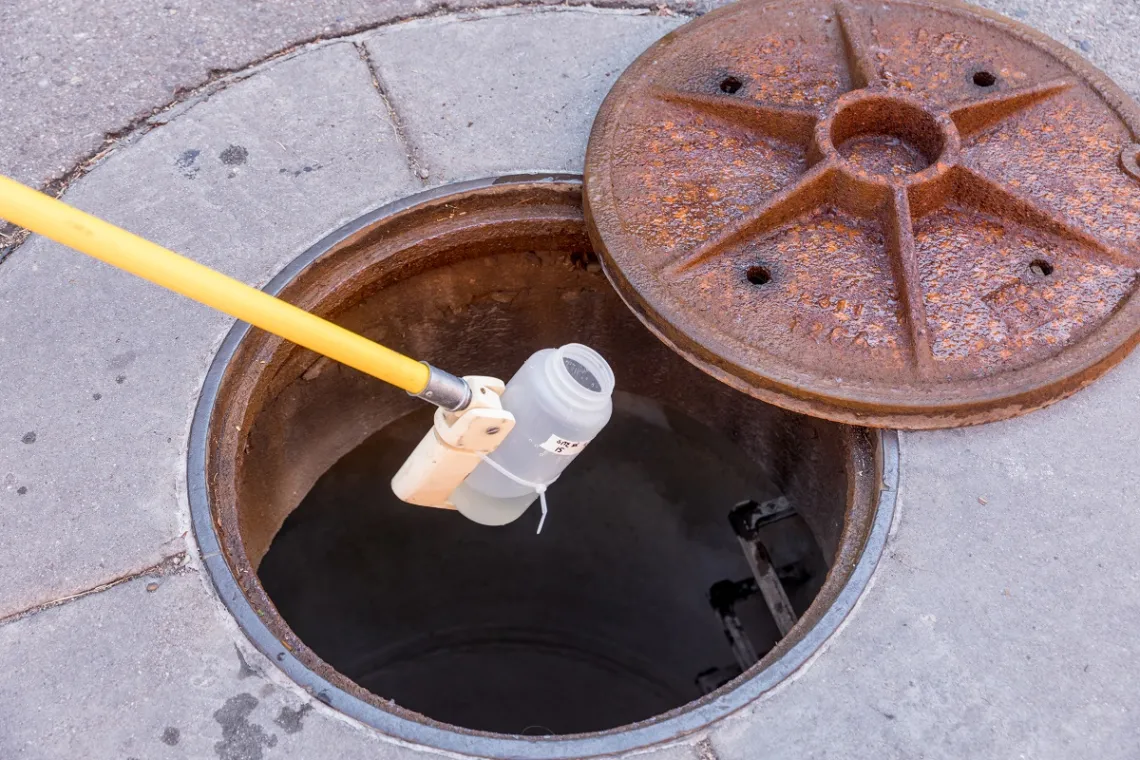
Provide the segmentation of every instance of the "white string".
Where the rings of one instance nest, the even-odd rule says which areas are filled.
[[[558,476],[546,483],[534,483],[523,479],[510,472],[501,465],[484,454],[481,459],[488,464],[494,469],[517,484],[525,486],[534,490],[539,496],[541,511],[541,515],[536,534],[540,534],[547,516],[548,510],[546,498],[545,494],[548,487],[556,481]]]

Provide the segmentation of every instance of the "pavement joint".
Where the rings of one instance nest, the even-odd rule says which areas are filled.
[[[124,574],[96,586],[14,612],[0,619],[0,627],[34,615],[40,612],[62,606],[83,598],[104,592],[122,584],[144,577],[162,578],[197,571],[187,563],[188,550],[183,550],[165,557],[157,563],[138,571]],[[148,591],[155,590],[148,587]]]
[[[374,88],[378,94],[388,115],[394,136],[398,144],[405,154],[409,170],[422,184],[426,184],[429,174],[420,164],[418,146],[414,145],[408,136],[403,119],[387,92],[386,87],[379,71],[373,61],[366,45],[359,41],[352,42],[362,61],[368,68]]]

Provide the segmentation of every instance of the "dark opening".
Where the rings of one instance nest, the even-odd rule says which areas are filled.
[[[735,94],[742,89],[743,83],[741,80],[733,76],[729,76],[722,80],[720,84],[721,91],[727,94]]]
[[[747,271],[746,275],[749,282],[755,285],[765,285],[771,281],[771,274],[768,268],[758,265],[749,267]]]
[[[618,393],[612,422],[549,491],[550,515],[541,535],[536,535],[537,506],[509,527],[491,528],[471,523],[454,512],[406,505],[392,495],[388,480],[430,425],[431,409],[420,410],[381,430],[331,468],[287,519],[258,570],[263,585],[290,626],[323,659],[366,689],[429,717],[463,727],[512,734],[563,734],[602,730],[647,719],[698,698],[742,672],[714,604],[724,607],[724,586],[751,585],[726,612],[739,618],[752,647],[762,656],[781,636],[760,594],[728,516],[740,501],[772,502],[781,494],[730,440],[688,417],[640,396]],[[764,543],[797,615],[808,609],[829,567],[802,518],[791,514],[765,528]],[[721,583],[721,596],[710,601],[710,590]]]
[[[549,491],[550,516],[537,536],[538,506],[506,528],[475,525],[453,511],[406,505],[392,496],[389,478],[429,427],[432,408],[402,392],[259,331],[249,331],[228,359],[211,415],[207,466],[213,526],[252,610],[270,631],[272,655],[290,665],[279,645],[332,688],[337,707],[354,698],[379,709],[368,721],[406,739],[426,720],[506,734],[543,735],[610,729],[671,712],[784,658],[818,626],[847,583],[875,514],[873,439],[863,431],[779,409],[731,389],[693,366],[648,332],[593,265],[576,185],[496,182],[484,188],[442,196],[374,221],[306,254],[309,263],[278,292],[345,326],[446,367],[507,378],[537,349],[579,341],[602,353],[613,369],[617,388],[613,421]],[[600,379],[578,373],[586,388]]]
[[[1030,271],[1037,276],[1048,276],[1052,274],[1054,270],[1053,265],[1048,261],[1041,259],[1036,259],[1030,263]]]
[[[992,72],[982,70],[974,73],[972,78],[974,84],[980,87],[990,87],[996,84],[997,78]]]
[[[579,362],[569,357],[563,357],[563,363],[572,378],[581,386],[589,390],[600,393],[602,389],[601,385],[593,373],[585,366]]]

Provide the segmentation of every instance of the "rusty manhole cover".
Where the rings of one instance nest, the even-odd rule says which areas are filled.
[[[1072,53],[1024,26],[979,9],[933,2],[785,2],[744,2],[715,12],[670,34],[643,54],[619,79],[595,122],[587,158],[587,192],[592,234],[609,275],[625,299],[652,329],[696,364],[733,385],[786,408],[848,422],[909,428],[945,427],[1008,417],[1047,404],[1090,382],[1123,357],[1140,336],[1140,305],[1135,297],[1140,221],[1139,110],[1118,88]]]

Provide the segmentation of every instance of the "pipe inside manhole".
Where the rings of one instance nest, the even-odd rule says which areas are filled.
[[[192,506],[204,556],[224,599],[257,645],[318,698],[402,738],[488,756],[511,754],[596,754],[660,740],[726,713],[772,672],[790,673],[834,630],[866,581],[888,521],[883,476],[891,436],[785,412],[734,390],[694,367],[649,333],[615,293],[595,262],[583,228],[578,181],[518,179],[470,184],[379,211],[331,235],[270,284],[287,300],[453,371],[509,377],[535,349],[575,342],[589,344],[608,358],[617,379],[614,420],[549,492],[551,514],[541,535],[534,535],[537,507],[506,528],[476,525],[453,512],[406,505],[392,495],[387,481],[430,424],[431,411],[422,402],[260,331],[236,327],[211,370],[191,442]],[[583,733],[588,746],[550,743]]]

